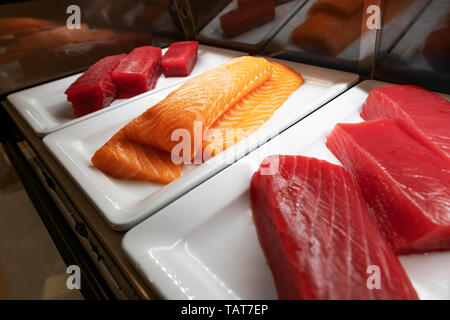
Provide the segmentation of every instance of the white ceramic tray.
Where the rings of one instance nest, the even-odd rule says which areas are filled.
[[[275,7],[275,16],[274,20],[254,29],[231,38],[227,38],[222,31],[220,24],[220,17],[230,11],[237,8],[237,1],[233,0],[210,22],[199,32],[198,39],[201,41],[205,41],[212,44],[246,48],[250,50],[256,50],[262,46],[276,34],[283,26],[298,10],[307,0],[294,0]]]
[[[182,172],[182,176],[168,185],[148,182],[127,181],[115,179],[105,175],[91,165],[90,159],[97,149],[101,147],[112,135],[128,122],[165,97],[174,87],[134,101],[116,109],[53,133],[44,138],[44,142],[56,158],[80,186],[81,190],[88,196],[113,229],[125,231],[152,214],[212,176],[238,159],[244,156],[261,144],[267,141],[267,137],[273,136],[285,129],[343,92],[358,81],[358,76],[354,74],[286,61],[280,61],[303,75],[305,82],[275,113],[269,121],[252,135],[201,165],[185,165]]]
[[[142,94],[129,99],[119,99],[114,101],[111,105],[107,107],[79,118],[74,118],[72,107],[64,92],[82,73],[74,75],[15,93],[8,96],[7,98],[14,107],[30,126],[37,135],[42,137],[50,133],[95,116],[123,105],[157,93],[162,90],[183,82],[195,75],[219,65],[235,57],[245,55],[245,53],[224,49],[201,45],[200,44],[198,52],[198,60],[190,76],[186,77],[166,77],[162,74],[154,89]],[[163,53],[168,49],[166,48]]]
[[[365,81],[345,93],[231,166],[185,195],[131,230],[124,236],[122,245],[133,264],[162,297],[170,299],[271,299],[277,298],[274,282],[259,244],[251,215],[249,188],[252,175],[257,170],[262,159],[272,154],[285,154],[311,156],[339,164],[339,162],[325,146],[326,137],[338,122],[361,122],[359,115],[362,104],[371,90],[386,84],[374,81]],[[450,299],[450,252],[399,257],[418,293],[422,299]]]

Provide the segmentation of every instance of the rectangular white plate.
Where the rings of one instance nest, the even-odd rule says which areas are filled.
[[[249,188],[252,175],[257,170],[262,159],[270,155],[277,154],[303,155],[327,160],[336,164],[341,164],[325,146],[326,137],[338,122],[361,122],[359,115],[362,104],[371,90],[387,84],[375,81],[365,81],[345,93],[287,130],[269,142],[199,186],[128,232],[123,239],[122,246],[132,262],[143,276],[163,298],[174,299],[277,299],[273,279],[258,241],[251,215]],[[450,252],[403,256],[400,259],[421,299],[450,299]]]
[[[186,77],[165,77],[163,74],[159,79],[155,88],[147,92],[128,99],[119,99],[112,102],[110,106],[84,116],[79,118],[74,117],[71,103],[68,101],[64,92],[82,73],[74,75],[15,93],[6,97],[19,113],[32,128],[37,135],[42,137],[50,133],[111,110],[115,108],[154,94],[162,90],[183,82],[196,75],[221,64],[235,57],[245,55],[245,53],[224,49],[201,45],[200,44],[198,52],[198,60],[190,76]],[[168,50],[163,48],[163,54]]]
[[[210,22],[201,30],[198,36],[199,40],[208,42],[213,44],[240,47],[252,50],[256,50],[266,43],[269,39],[273,37],[276,33],[298,10],[307,0],[294,0],[275,7],[275,16],[274,20],[261,26],[231,38],[227,38],[222,31],[220,24],[220,17],[228,12],[237,8],[237,1],[233,0]]]
[[[283,61],[281,62],[304,75],[305,82],[275,113],[271,119],[250,137],[233,146],[201,165],[185,165],[182,172],[182,176],[168,185],[148,182],[127,181],[115,179],[105,175],[91,165],[90,159],[95,152],[116,132],[128,122],[165,97],[173,88],[137,100],[111,111],[51,134],[44,138],[44,142],[102,214],[113,229],[120,230],[128,229],[215,174],[238,159],[244,156],[261,144],[267,141],[267,137],[273,136],[285,129],[321,106],[347,89],[358,80],[358,75],[318,67]]]

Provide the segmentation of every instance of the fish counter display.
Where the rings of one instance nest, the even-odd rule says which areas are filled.
[[[447,146],[450,135],[450,118],[449,96],[441,96],[414,86],[392,85],[375,81],[365,81],[345,93],[137,226],[125,235],[122,246],[132,262],[159,294],[168,299],[398,299],[448,299],[450,256],[450,168],[448,161]],[[199,199],[205,199],[205,206],[197,207]],[[371,275],[380,274],[377,282]]]
[[[168,299],[358,299],[449,299],[450,277],[435,270],[450,268],[450,104],[447,96],[429,91],[417,86],[365,81],[351,88],[358,80],[358,75],[287,61],[226,51],[212,51],[209,63],[205,57],[210,48],[199,46],[197,41],[175,42],[165,49],[141,45],[130,52],[102,58],[82,74],[41,86],[66,98],[64,108],[73,110],[74,121],[58,127],[43,138],[43,143],[113,230],[127,231],[122,242],[125,253],[156,293]],[[18,110],[26,111],[23,103],[38,87],[13,94],[8,98]],[[175,79],[156,90],[160,79]],[[426,263],[431,257],[440,262],[435,266]],[[122,99],[123,103],[111,108],[115,99]]]
[[[85,72],[47,83],[11,94],[6,98],[32,128],[35,134],[42,137],[50,133],[141,98],[145,96],[155,94],[162,90],[176,85],[187,80],[191,77],[217,66],[235,57],[247,54],[241,52],[202,45],[189,41],[180,43],[169,52],[169,48],[160,49],[148,45],[130,49],[138,50],[123,62],[123,69],[128,60],[129,68],[126,72],[116,73],[116,80],[126,78],[132,74],[131,78],[148,77],[142,82],[153,80],[153,84],[145,83],[145,88],[133,93],[138,95],[124,99],[116,98],[117,90],[112,73],[117,66],[112,66],[108,70],[101,66],[114,57],[105,57],[96,62]],[[75,107],[75,111],[80,109],[81,113],[78,117],[74,113],[73,105],[67,98],[71,99],[73,94],[82,96],[88,100],[80,104],[80,108]],[[154,51],[151,63],[149,55],[138,61],[141,50],[148,51]],[[126,57],[123,52],[117,52],[120,60]],[[132,71],[136,67],[146,68],[145,75],[143,70]],[[77,86],[77,90],[71,90],[70,86]],[[90,96],[84,96],[85,92],[90,92]],[[149,85],[155,86],[151,90]],[[125,84],[130,80],[125,79]],[[151,68],[158,66],[155,70]],[[88,106],[83,108],[83,104]]]
[[[112,228],[123,231],[128,229],[264,143],[344,91],[358,80],[358,75],[307,65],[262,57],[242,56],[230,60],[193,77],[175,87],[149,95],[144,95],[107,112],[102,113],[46,136],[43,141],[49,149],[96,207]]]

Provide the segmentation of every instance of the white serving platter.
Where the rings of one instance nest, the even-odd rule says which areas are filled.
[[[220,24],[220,17],[228,12],[237,8],[237,0],[233,0],[213,19],[202,29],[197,37],[201,41],[205,41],[212,44],[239,47],[245,48],[249,50],[256,50],[262,46],[276,34],[283,26],[298,10],[307,0],[295,0],[279,5],[275,7],[275,16],[274,20],[261,26],[248,31],[231,38],[227,38],[222,31]]]
[[[363,121],[359,116],[362,104],[371,90],[388,84],[375,81],[365,81],[351,89],[256,150],[166,207],[131,230],[124,236],[122,246],[130,260],[146,280],[163,298],[172,299],[276,299],[277,295],[272,276],[258,241],[251,214],[249,191],[251,177],[265,157],[275,154],[300,155],[320,158],[336,164],[341,164],[325,146],[326,138],[338,122],[354,123]],[[450,299],[450,252],[442,252],[422,255],[401,256],[400,259],[420,297],[424,299]],[[450,100],[450,95],[443,96]]]
[[[44,142],[56,158],[79,185],[81,189],[89,198],[113,229],[118,230],[127,230],[182,195],[256,148],[273,136],[282,131],[323,105],[346,90],[358,81],[357,75],[340,71],[285,61],[276,60],[303,74],[305,82],[275,113],[271,119],[251,136],[245,139],[201,165],[185,165],[181,177],[167,185],[156,183],[118,180],[105,175],[91,165],[90,160],[93,154],[116,132],[128,122],[165,97],[174,87],[136,100],[116,109],[55,132],[45,137]]]
[[[71,103],[68,101],[64,92],[82,73],[74,75],[14,93],[8,96],[7,98],[17,111],[31,127],[36,134],[41,137],[55,131],[85,120],[142,98],[156,94],[160,91],[183,82],[196,75],[221,64],[235,57],[247,54],[231,50],[200,45],[198,52],[198,60],[190,76],[186,77],[166,77],[162,74],[154,89],[129,99],[119,99],[114,101],[107,107],[79,118],[74,117]],[[163,54],[168,50],[165,47]]]

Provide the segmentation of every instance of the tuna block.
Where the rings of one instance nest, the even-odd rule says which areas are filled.
[[[124,59],[121,62],[113,72],[112,75],[113,80],[117,88],[117,98],[121,99],[125,98],[129,98],[148,91],[155,87],[160,75],[160,64],[162,53],[160,48],[149,46],[143,46],[135,49]]]
[[[363,106],[361,117],[367,120],[372,120],[383,117],[393,119],[398,126],[434,152],[450,163],[450,102],[436,94],[432,92],[416,86],[406,85],[394,85],[377,88],[371,91]]]
[[[273,1],[262,0],[258,6],[244,6],[231,11],[221,16],[220,19],[221,28],[226,37],[233,37],[258,27],[274,20],[275,14],[275,6]]]
[[[198,45],[198,41],[185,41],[183,42],[178,42],[172,43],[167,51],[163,57],[161,61],[161,66],[163,74],[167,77],[182,77],[190,75],[192,71],[197,60]]]
[[[402,254],[440,250],[448,250],[450,246],[450,165],[419,142],[398,127],[393,120],[385,118],[354,124],[337,124],[327,141],[327,146],[340,161],[361,187],[367,201],[372,209],[379,228],[391,244],[397,254]]]
[[[126,54],[121,54],[107,57],[100,60],[93,65],[78,78],[65,92],[68,100],[73,104],[74,114],[77,117],[99,110],[109,105],[116,98],[116,88],[113,82],[111,74],[121,60],[125,58]]]
[[[377,228],[359,188],[344,168],[318,159],[295,156],[271,156],[263,161],[259,170],[254,175],[251,182],[251,196],[253,217],[260,243],[272,272],[280,299],[332,300],[337,299],[418,299],[417,295],[398,259]],[[369,278],[374,268],[379,268],[379,282],[375,283]],[[373,289],[378,284],[380,289]]]

